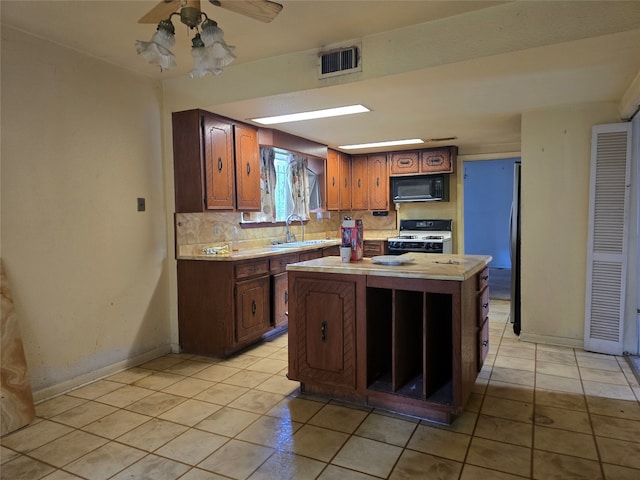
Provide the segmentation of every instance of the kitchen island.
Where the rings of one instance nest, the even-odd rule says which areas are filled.
[[[288,265],[289,295],[289,379],[299,381],[302,391],[380,408],[448,424],[462,412],[488,350],[488,270],[489,256],[410,253],[396,257],[384,257],[379,260],[393,265],[381,264],[368,258],[352,263],[341,263],[340,257],[326,257]]]

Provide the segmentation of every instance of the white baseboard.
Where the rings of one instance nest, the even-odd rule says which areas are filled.
[[[145,353],[104,367],[98,370],[87,373],[61,383],[38,390],[33,392],[34,402],[38,403],[58,395],[75,389],[85,385],[93,381],[109,376],[124,370],[141,364],[171,352],[171,345],[165,345],[154,349]]]

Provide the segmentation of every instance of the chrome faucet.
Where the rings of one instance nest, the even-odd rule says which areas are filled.
[[[292,213],[287,217],[286,222],[286,242],[288,243],[296,241],[296,237],[294,233],[290,231],[289,227],[292,220],[299,220],[301,224],[302,236],[302,241],[304,241],[304,225],[302,217],[295,213]]]

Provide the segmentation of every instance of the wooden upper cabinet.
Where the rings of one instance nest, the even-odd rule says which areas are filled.
[[[379,153],[377,154],[369,154],[367,157],[367,169],[368,183],[369,199],[368,210],[388,210],[389,206],[389,178],[387,158],[387,153]]]
[[[231,125],[223,122],[211,115],[203,114],[202,119],[203,148],[204,156],[205,184],[205,209],[209,210],[224,209],[233,209],[235,205],[234,172],[233,143],[233,131]]]
[[[339,179],[340,171],[340,153],[333,150],[327,150],[326,175],[325,174],[326,183],[326,206],[327,210],[339,210],[340,206],[340,183]]]
[[[402,151],[400,152],[391,152],[391,158],[390,171],[391,175],[414,174],[419,174],[419,151]]]
[[[420,152],[420,173],[452,173],[454,172],[457,155],[457,147],[443,147],[424,150]]]
[[[328,150],[327,154],[326,181],[327,203],[327,210],[351,210],[351,168],[349,156],[341,152],[332,150]]]
[[[174,171],[175,207],[176,213],[189,212],[201,212],[205,210],[205,193],[204,189],[205,183],[202,154],[203,144],[201,122],[202,116],[205,112],[198,110],[189,110],[191,111],[175,112],[172,115]]]
[[[390,174],[393,176],[425,174],[446,173],[454,173],[457,154],[457,147],[453,146],[446,146],[414,151],[398,152],[391,152]]]
[[[341,153],[339,154],[340,162],[339,160],[340,172],[340,210],[349,210],[352,208],[351,201],[352,180],[351,175],[351,161],[348,155]]]
[[[237,124],[234,126],[235,132],[235,171],[237,196],[236,209],[244,211],[259,211],[261,207],[260,176],[260,165],[259,150],[257,134],[257,129],[247,125]]]
[[[368,169],[367,167],[368,163],[367,155],[354,155],[351,160],[351,182],[352,186],[351,193],[351,206],[352,210],[365,210],[369,209],[369,202]]]

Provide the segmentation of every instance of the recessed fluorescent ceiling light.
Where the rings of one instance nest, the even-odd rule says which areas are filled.
[[[360,113],[369,112],[370,110],[362,105],[353,105],[349,106],[346,106],[320,110],[268,117],[251,119],[252,121],[266,125],[291,122],[314,119],[338,116]]]
[[[409,139],[405,140],[401,140],[387,141],[371,143],[360,144],[348,145],[339,146],[338,148],[347,149],[359,149],[366,148],[383,147],[403,145],[418,144],[424,143],[423,139]]]

